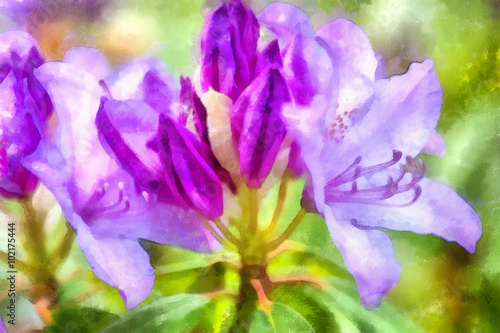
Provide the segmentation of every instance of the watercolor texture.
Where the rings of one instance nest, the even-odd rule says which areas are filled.
[[[500,328],[500,234],[500,6],[497,0],[468,1],[434,0],[293,0],[282,2],[255,0],[134,1],[128,0],[4,0],[0,1],[0,332],[498,332]]]

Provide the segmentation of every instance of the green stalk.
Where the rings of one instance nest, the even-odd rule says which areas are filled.
[[[307,211],[303,208],[301,208],[301,209],[290,224],[280,236],[274,240],[270,242],[269,251],[271,251],[275,249],[286,240],[288,239],[298,226],[304,217],[307,213]]]
[[[271,221],[265,231],[266,234],[271,234],[275,228],[282,212],[284,206],[288,188],[289,182],[291,179],[290,174],[290,170],[286,169],[281,180],[280,186],[278,194],[277,202],[273,216]]]
[[[36,212],[32,204],[32,198],[31,196],[20,201],[23,209],[23,216],[21,222],[22,228],[27,237],[27,241],[23,245],[32,261],[36,262],[36,266],[45,267],[49,262],[47,255],[47,250],[45,244],[45,226],[44,224],[45,216],[37,216]]]

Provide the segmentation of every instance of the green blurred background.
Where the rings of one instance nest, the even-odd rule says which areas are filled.
[[[315,28],[337,17],[346,17],[363,27],[375,50],[385,57],[389,75],[405,72],[411,62],[431,58],[443,89],[444,102],[438,128],[448,145],[445,157],[421,156],[427,165],[427,176],[450,186],[475,207],[483,222],[483,235],[473,256],[454,243],[450,243],[431,235],[422,236],[407,232],[389,232],[394,242],[397,258],[403,267],[400,283],[390,294],[381,308],[369,312],[360,307],[352,277],[337,285],[340,292],[314,299],[328,308],[333,308],[334,326],[344,332],[500,332],[500,136],[500,0],[457,1],[421,0],[300,1],[289,1],[303,9],[312,19]],[[74,45],[98,46],[115,65],[131,58],[148,55],[160,56],[170,67],[172,74],[192,75],[199,52],[198,39],[204,16],[218,1],[183,0],[177,1],[144,0],[140,1],[125,0],[115,2],[105,8],[102,17],[94,21],[84,20],[76,16],[61,18],[33,30],[51,59],[59,59],[66,49]],[[105,285],[93,275],[77,246],[73,245],[69,258],[56,274],[60,280],[59,305],[52,315],[54,321],[44,329],[53,332],[94,332],[106,323],[122,316],[125,310],[116,290]],[[150,253],[158,275],[155,288],[147,301],[153,301],[166,294],[214,290],[223,279],[228,289],[236,278],[234,271],[211,258],[181,250],[144,243]],[[311,253],[320,253],[329,260],[313,257],[283,256],[269,270],[287,270],[288,265],[308,266],[309,271],[323,277],[342,269],[342,261],[328,236],[323,222],[318,218],[309,218],[291,238],[307,244]],[[203,311],[205,317],[227,318],[224,304],[232,302],[222,298]],[[55,207],[52,211],[51,239],[61,238],[66,227]],[[25,303],[26,316],[33,318],[43,317],[29,302]],[[301,291],[290,289],[275,297],[291,304],[295,300],[286,300],[287,295],[299,295]],[[14,28],[17,24],[3,17],[0,26],[2,30]],[[247,1],[257,11],[262,9],[269,1]],[[8,209],[16,212],[16,203],[8,202]],[[34,287],[27,281],[24,289],[29,290]],[[145,318],[159,315],[149,312]]]

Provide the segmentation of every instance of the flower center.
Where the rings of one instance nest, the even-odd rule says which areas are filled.
[[[348,129],[352,124],[354,120],[358,113],[358,109],[354,109],[350,111],[345,111],[341,114],[342,113],[338,113],[328,132],[328,138],[338,143],[342,142]]]
[[[119,214],[124,213],[130,209],[130,201],[128,200],[128,196],[124,195],[124,183],[119,181],[116,188],[110,188],[110,183],[105,183],[96,190],[92,195],[85,205],[80,215],[84,216],[90,220],[94,216],[98,214]],[[113,197],[116,195],[115,200]]]
[[[373,185],[373,182],[365,181],[382,172],[391,172],[389,168],[396,164],[401,160],[402,155],[401,151],[393,150],[393,158],[386,162],[366,167],[360,165],[362,157],[358,156],[352,164],[347,169],[327,183],[325,187],[325,198],[327,202],[341,202],[358,203],[378,205],[382,206],[403,207],[413,204],[419,197],[421,193],[421,188],[417,183],[422,179],[425,173],[425,167],[422,161],[418,159],[414,159],[408,156],[406,159],[406,164],[401,164],[399,174],[395,179],[389,174],[387,180],[383,185]],[[413,197],[402,201],[400,195],[413,189]],[[362,181],[368,184],[366,188],[358,189],[358,182]],[[351,190],[342,189],[347,184],[351,184]],[[395,202],[389,202],[389,198],[393,198]],[[411,177],[405,177],[408,173]]]

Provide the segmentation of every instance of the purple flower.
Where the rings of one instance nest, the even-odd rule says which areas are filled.
[[[207,15],[201,36],[201,55],[200,78],[202,91],[206,92],[211,88],[230,97],[234,104],[229,113],[234,144],[238,149],[240,171],[247,186],[260,189],[270,173],[281,149],[288,149],[289,143],[285,143],[286,129],[281,113],[283,104],[289,102],[292,94],[299,105],[309,103],[316,90],[317,82],[311,76],[301,52],[303,48],[308,48],[306,39],[298,38],[284,49],[276,40],[259,39],[259,23],[249,8],[239,0],[233,0],[226,2],[222,2]]]
[[[395,257],[391,239],[381,228],[410,231],[422,234],[433,234],[449,241],[454,241],[472,253],[481,234],[481,224],[478,216],[470,205],[451,189],[424,177],[425,167],[415,156],[429,146],[428,139],[436,138],[434,130],[438,120],[442,103],[442,91],[430,60],[412,64],[406,74],[384,78],[383,62],[378,62],[369,42],[361,29],[348,20],[338,19],[321,26],[314,34],[306,15],[294,6],[276,3],[268,6],[259,15],[259,20],[278,36],[281,45],[292,45],[297,38],[308,39],[310,43],[316,43],[329,55],[323,64],[316,62],[309,65],[312,77],[322,77],[323,73],[316,69],[323,66],[332,68],[330,78],[319,85],[309,105],[300,106],[297,97],[295,106],[288,105],[285,111],[288,130],[298,142],[303,161],[308,171],[308,179],[304,195],[304,205],[321,213],[326,221],[332,238],[342,255],[346,266],[354,277],[363,303],[367,307],[377,306],[383,296],[397,285],[401,268]]]
[[[231,0],[227,2],[223,1],[208,14],[201,35],[201,85],[203,91],[207,91],[209,87],[230,97],[235,100],[251,81],[255,67],[257,56],[257,42],[259,35],[259,27],[256,17],[246,5],[238,0]]]
[[[35,150],[45,130],[46,123],[52,111],[52,104],[47,94],[33,74],[33,70],[43,64],[44,61],[35,40],[25,32],[13,31],[0,34],[0,101],[1,105],[0,122],[0,194],[5,197],[22,199],[35,189],[39,180],[29,171],[22,166],[21,159]]]
[[[67,219],[76,230],[78,242],[96,275],[105,282],[118,288],[128,308],[136,307],[149,293],[154,281],[154,273],[147,254],[137,240],[145,239],[164,244],[175,245],[202,252],[211,252],[219,246],[200,221],[195,212],[210,217],[221,215],[222,208],[221,183],[196,148],[186,129],[175,123],[176,111],[172,86],[163,64],[156,59],[141,59],[125,66],[109,77],[95,69],[106,69],[105,59],[94,49],[77,49],[68,53],[64,62],[46,64],[35,70],[35,75],[52,98],[58,119],[58,126],[53,137],[42,140],[36,150],[22,161],[30,171],[37,175],[55,196],[60,204]]]

